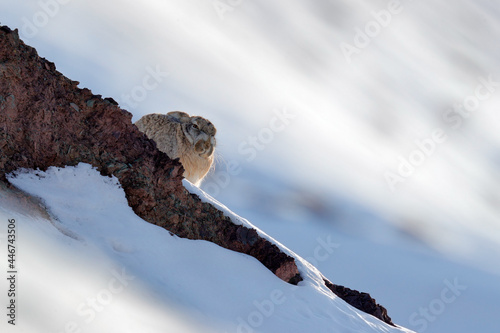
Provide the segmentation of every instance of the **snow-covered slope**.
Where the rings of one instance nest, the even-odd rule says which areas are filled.
[[[411,332],[404,329],[397,329],[351,307],[322,286],[321,277],[314,267],[304,262],[299,265],[305,280],[296,287],[283,282],[252,257],[226,250],[208,242],[180,239],[161,228],[150,224],[137,217],[129,206],[116,178],[103,177],[89,165],[81,164],[76,167],[51,168],[46,172],[22,170],[9,177],[10,182],[24,191],[40,198],[51,214],[51,219],[45,219],[28,207],[21,207],[17,210],[0,203],[0,217],[2,221],[15,219],[17,227],[17,268],[19,278],[17,304],[17,329],[26,332],[64,332],[79,329],[83,332],[216,332]],[[247,222],[226,210],[231,217],[243,223]],[[15,332],[3,319],[2,325]],[[2,272],[6,270],[2,259]],[[5,280],[0,286],[5,290]]]

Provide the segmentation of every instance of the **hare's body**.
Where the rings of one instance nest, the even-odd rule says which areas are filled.
[[[214,151],[216,143],[215,138],[216,130],[213,124],[206,119],[198,116],[190,116],[183,112],[176,111],[165,114],[150,114],[143,117],[135,123],[135,124],[141,132],[145,133],[147,137],[155,141],[159,150],[165,152],[171,159],[179,158],[185,170],[184,177],[194,184],[198,185],[211,168],[214,158]]]

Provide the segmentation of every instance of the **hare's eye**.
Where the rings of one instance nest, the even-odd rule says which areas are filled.
[[[192,126],[194,129],[199,130],[199,129],[198,125],[194,124]]]

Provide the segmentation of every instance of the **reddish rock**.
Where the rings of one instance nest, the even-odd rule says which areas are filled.
[[[384,307],[376,303],[376,300],[372,298],[369,294],[350,289],[343,286],[333,284],[329,281],[325,279],[324,281],[326,285],[332,292],[352,306],[360,310],[372,315],[389,324],[394,326],[390,317],[388,316],[387,311]]]
[[[182,164],[156,149],[154,142],[146,138],[131,122],[132,114],[119,108],[113,99],[94,95],[90,90],[77,88],[78,82],[70,80],[57,71],[54,64],[38,56],[36,50],[26,45],[20,40],[17,32],[0,26],[0,180],[8,186],[5,175],[19,168],[26,168],[46,170],[50,166],[71,166],[83,162],[95,166],[103,176],[113,175],[118,178],[125,192],[129,204],[137,215],[149,222],[163,227],[181,237],[208,240],[225,248],[253,256],[284,281],[295,284],[302,280],[293,258],[285,254],[275,245],[259,236],[255,230],[233,224],[229,218],[210,204],[204,203],[195,195],[188,192],[182,185]],[[385,310],[368,297],[362,296],[362,310],[374,307],[372,314],[390,323]],[[339,287],[325,281],[330,289],[351,304],[357,304],[359,297],[339,292]]]

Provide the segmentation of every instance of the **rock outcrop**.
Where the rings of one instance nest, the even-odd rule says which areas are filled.
[[[5,175],[19,168],[46,169],[51,166],[75,165],[81,162],[88,163],[96,167],[102,175],[113,175],[118,178],[125,192],[129,204],[137,215],[149,222],[165,228],[181,237],[211,241],[225,248],[253,256],[284,281],[295,284],[302,280],[293,258],[280,251],[278,247],[257,234],[256,230],[235,224],[219,210],[190,193],[182,185],[182,164],[156,149],[155,143],[142,134],[131,121],[132,115],[119,107],[113,99],[95,95],[88,89],[78,89],[78,82],[70,80],[57,71],[54,64],[38,56],[36,50],[24,44],[19,38],[17,31],[12,31],[7,27],[0,27],[0,180],[8,186]],[[347,301],[387,322],[391,322],[384,309],[368,296],[363,302]],[[338,291],[332,283],[326,282],[331,290],[346,300],[352,298],[352,293],[346,299]]]
[[[390,317],[388,316],[387,311],[384,307],[376,303],[376,301],[367,293],[361,292],[344,287],[345,286],[336,285],[325,279],[324,281],[326,286],[335,294],[352,306],[376,317],[389,324],[394,325]]]

